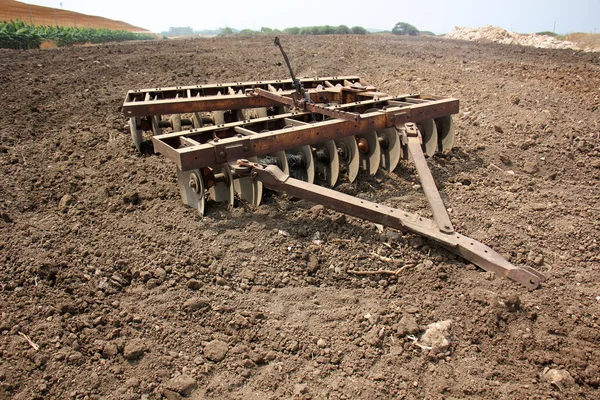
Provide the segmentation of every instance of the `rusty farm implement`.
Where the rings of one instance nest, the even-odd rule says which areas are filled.
[[[545,277],[530,267],[513,265],[488,246],[455,231],[427,164],[427,158],[439,151],[451,150],[454,140],[452,116],[459,111],[458,99],[424,95],[393,96],[380,91],[357,76],[323,77],[297,79],[294,75],[287,56],[276,38],[290,72],[291,79],[160,88],[129,91],[122,108],[124,115],[129,118],[132,137],[138,150],[144,151],[143,131],[151,131],[154,150],[176,163],[183,203],[205,214],[207,199],[234,205],[236,198],[255,206],[260,204],[264,187],[311,201],[350,215],[403,231],[411,232],[428,238],[483,269],[516,281],[531,289],[537,288]],[[393,172],[401,158],[413,161],[433,215],[431,219],[350,196],[336,191],[335,186],[341,180],[353,182],[361,170],[373,176],[380,167]]]

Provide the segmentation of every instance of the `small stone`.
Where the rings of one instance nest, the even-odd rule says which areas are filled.
[[[195,379],[186,374],[182,374],[171,379],[165,384],[165,388],[186,397],[190,396],[192,393],[198,386]]]
[[[257,273],[251,269],[245,268],[241,270],[239,275],[240,277],[241,278],[246,279],[249,281],[254,281],[254,280],[256,277]]]
[[[116,344],[114,343],[108,343],[106,344],[105,344],[102,350],[102,355],[106,358],[111,358],[117,355],[118,353],[118,348]]]
[[[512,165],[512,161],[511,160],[508,156],[504,154],[500,154],[499,157],[501,161],[504,165],[508,166]]]
[[[427,326],[427,329],[420,339],[419,341],[421,345],[431,349],[434,354],[446,352],[451,344],[447,338],[450,334],[448,332],[452,324],[452,320],[445,320],[434,323]]]
[[[544,373],[542,377],[542,381],[547,382],[554,384],[560,388],[566,388],[574,385],[575,381],[568,371],[564,370],[554,369],[549,369]]]
[[[153,289],[159,286],[160,282],[156,279],[152,278],[153,279],[149,279],[146,283],[146,287],[149,289]]]
[[[180,394],[176,392],[165,388],[164,390],[163,388],[163,396],[168,400],[180,400],[183,398]]]
[[[213,340],[205,345],[204,352],[204,356],[208,359],[212,361],[217,362],[222,361],[225,357],[229,349],[228,344],[223,341],[219,340]]]
[[[124,348],[123,355],[126,359],[131,360],[136,360],[142,357],[147,350],[145,343],[142,339],[133,339],[127,343]]]
[[[294,387],[294,395],[297,396],[301,396],[307,393],[308,392],[308,388],[306,384],[295,384]]]
[[[253,249],[254,251],[255,246],[252,242],[246,241],[241,241],[237,246],[238,249],[242,252],[251,252]]]
[[[503,129],[502,127],[498,125],[494,125],[494,128],[495,132],[500,133],[504,133]]]
[[[126,204],[136,205],[140,204],[141,200],[141,198],[138,192],[132,192],[123,196],[123,202]]]
[[[222,286],[224,286],[229,285],[229,284],[228,280],[222,277],[217,277],[215,281],[216,284]]]
[[[139,275],[141,280],[145,283],[152,278],[152,274],[148,271],[141,271]]]
[[[600,169],[600,159],[596,159],[591,162],[591,166],[594,168]]]
[[[76,352],[71,353],[68,358],[68,360],[72,362],[76,362],[80,361],[83,357],[83,354],[80,352],[76,351]]]
[[[286,349],[290,352],[294,353],[299,350],[299,342],[295,340],[293,340],[287,345]]]
[[[318,270],[319,266],[319,261],[317,257],[313,254],[308,254],[307,259],[307,268],[308,272],[313,273],[314,273]]]
[[[328,347],[328,341],[322,338],[321,338],[317,340],[317,346],[320,348],[324,348]]]
[[[201,286],[201,282],[195,279],[190,279],[187,283],[187,287],[192,290],[199,290],[202,285]]]
[[[535,174],[540,171],[540,169],[537,163],[529,161],[527,163],[526,161],[522,169],[525,173],[531,174]]]
[[[511,103],[511,104],[516,105],[518,105],[520,102],[521,101],[520,98],[514,95],[509,98],[509,99]]]
[[[75,200],[73,196],[69,194],[64,194],[66,195],[62,196],[59,202],[58,206],[59,210],[65,212],[73,203],[74,205]]]
[[[533,262],[535,266],[541,266],[544,262],[544,256],[542,255],[540,255],[536,257]]]
[[[504,303],[506,307],[510,312],[514,312],[518,311],[521,307],[521,301],[519,296],[515,294],[507,298],[504,302]]]
[[[124,386],[128,388],[135,388],[139,387],[140,383],[140,380],[136,377],[130,377],[125,381]]]
[[[163,268],[160,267],[156,269],[154,273],[154,277],[162,282],[163,281],[166,279],[167,273]]]
[[[183,305],[184,309],[191,311],[197,310],[203,308],[209,308],[210,306],[210,300],[206,298],[193,297],[185,301]]]
[[[408,315],[404,315],[401,319],[398,324],[396,329],[399,336],[402,337],[409,335],[416,335],[419,331],[419,327],[416,321],[413,316]]]

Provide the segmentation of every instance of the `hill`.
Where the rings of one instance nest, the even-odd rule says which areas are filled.
[[[88,15],[66,10],[26,4],[18,1],[10,0],[0,0],[0,21],[12,21],[20,20],[26,23],[30,23],[37,26],[41,25],[52,26],[103,28],[115,30],[123,30],[137,32],[150,32],[146,29],[123,22],[101,17]]]

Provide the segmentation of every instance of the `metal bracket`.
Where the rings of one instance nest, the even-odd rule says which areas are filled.
[[[227,139],[216,139],[207,143],[214,147],[216,163],[225,163],[229,160],[243,158],[247,157],[247,153],[250,145],[250,138],[229,138]]]

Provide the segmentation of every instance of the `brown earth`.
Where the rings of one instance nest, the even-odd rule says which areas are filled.
[[[139,32],[150,32],[143,28],[137,27],[122,21],[117,21],[102,17],[88,15],[58,8],[47,7],[34,5],[12,0],[0,0],[0,21],[13,21],[20,20],[28,24],[32,24],[36,26],[58,26],[88,28],[102,28],[114,30],[121,30]]]
[[[179,398],[181,392],[190,398],[445,399],[599,398],[600,375],[600,259],[598,242],[600,227],[600,58],[591,53],[379,35],[375,36],[283,37],[283,42],[300,76],[357,74],[389,93],[424,93],[461,98],[461,113],[456,116],[457,146],[447,157],[433,157],[429,162],[457,230],[497,249],[514,263],[531,265],[549,277],[541,289],[531,292],[510,281],[491,276],[417,236],[377,231],[374,225],[273,193],[255,210],[211,204],[204,219],[181,204],[173,164],[160,155],[138,156],[119,110],[127,89],[287,77],[273,38],[229,38],[146,42],[33,51],[0,50],[0,85],[3,102],[0,127],[0,398],[30,399]],[[373,178],[362,176],[358,185],[339,190],[428,215],[413,167],[404,161],[392,175],[381,171]],[[419,347],[409,335],[419,336],[428,324],[450,319],[449,348],[438,353]],[[413,263],[398,276],[359,277],[347,270],[393,269]],[[394,259],[386,263],[372,252]],[[19,332],[40,347],[35,350]],[[312,242],[318,232],[322,245]]]

